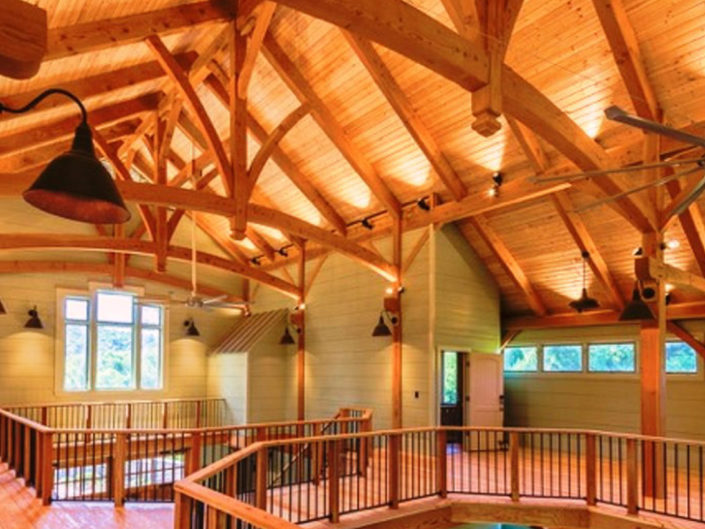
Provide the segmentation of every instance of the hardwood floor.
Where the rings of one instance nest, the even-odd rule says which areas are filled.
[[[169,504],[135,504],[116,509],[112,503],[88,503],[60,502],[48,507],[42,506],[39,500],[35,498],[33,491],[24,487],[21,481],[16,480],[5,464],[0,464],[0,529],[139,529],[170,529],[173,525],[173,506]]]

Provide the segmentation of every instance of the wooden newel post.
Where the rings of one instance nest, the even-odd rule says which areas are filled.
[[[53,460],[53,442],[52,433],[43,433],[41,437],[42,450],[42,462],[41,479],[42,481],[41,492],[42,505],[50,505],[51,501],[54,477]]]
[[[447,431],[443,429],[437,431],[437,485],[439,497],[446,498],[448,493],[447,474]]]
[[[191,445],[188,452],[186,470],[187,475],[190,475],[200,469],[201,454],[202,432],[192,432],[191,437]]]
[[[268,447],[264,447],[259,449],[257,453],[256,468],[255,502],[255,506],[260,509],[266,510],[267,494],[268,462]]]
[[[627,439],[627,459],[626,463],[627,469],[627,509],[629,514],[636,515],[638,512],[639,476],[638,467],[637,442],[635,439]]]
[[[596,436],[593,434],[586,434],[586,446],[585,450],[586,464],[586,500],[588,505],[592,506],[596,505],[597,491],[597,479]]]
[[[337,524],[339,520],[339,495],[340,473],[340,441],[328,441],[328,460],[329,482],[329,503],[330,521]]]
[[[518,432],[509,432],[509,439],[510,461],[510,473],[511,498],[513,502],[518,502],[520,497],[520,483],[519,460],[519,436]]]
[[[400,484],[400,460],[401,434],[390,434],[388,441],[388,476],[389,504],[391,508],[396,509],[399,507]]]
[[[116,507],[120,507],[124,505],[125,484],[125,463],[127,459],[127,434],[119,432],[116,436],[115,450],[113,460],[113,467],[112,472],[113,480],[114,502]]]
[[[174,501],[174,529],[190,529],[192,499],[185,495],[176,491]]]

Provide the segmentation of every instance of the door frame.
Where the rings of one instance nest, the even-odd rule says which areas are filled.
[[[437,426],[441,426],[441,405],[442,399],[441,395],[442,387],[441,381],[442,371],[442,355],[444,351],[463,353],[466,355],[466,361],[469,361],[469,356],[473,351],[471,347],[464,346],[438,345],[435,347],[434,362],[434,368],[431,370],[433,379],[432,383],[433,393],[433,397],[430,401],[431,410],[429,410],[433,425]],[[462,393],[463,401],[463,426],[466,422],[465,409],[465,401],[469,380],[468,373],[464,373],[463,382],[464,385]]]

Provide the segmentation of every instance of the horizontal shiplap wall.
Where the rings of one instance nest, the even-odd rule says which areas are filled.
[[[505,374],[506,424],[510,426],[549,427],[561,427],[605,430],[637,433],[640,429],[640,384],[638,375],[608,374],[548,374]],[[667,376],[667,435],[674,437],[705,439],[705,380],[701,372],[698,376]],[[587,343],[593,341],[636,341],[638,350],[638,326],[611,326],[535,331],[528,331],[520,334],[511,345],[550,343]],[[688,322],[686,327],[700,337],[705,329],[705,322]]]
[[[247,353],[211,354],[207,359],[207,396],[225,398],[229,412],[229,422],[233,424],[243,424],[248,422],[247,409],[248,368],[247,363],[248,357]]]
[[[276,327],[268,332],[248,353],[248,422],[252,423],[269,422],[277,422],[296,419],[296,346],[284,346],[279,344],[284,328],[284,320],[281,325]]]
[[[235,314],[218,311],[207,313],[197,310],[190,313],[185,307],[173,306],[168,311],[170,326],[168,349],[167,390],[153,393],[132,394],[128,393],[76,393],[56,395],[54,378],[55,362],[55,354],[56,288],[88,289],[88,281],[109,281],[108,277],[65,274],[58,277],[42,274],[22,275],[0,275],[0,296],[9,314],[0,316],[0,403],[10,403],[88,400],[93,401],[105,399],[203,397],[206,393],[206,350],[218,340],[230,325]],[[33,305],[37,306],[41,320],[44,324],[44,330],[28,330],[23,327],[28,318],[27,312]],[[198,339],[184,337],[183,321],[190,315],[194,316],[201,335]],[[147,282],[146,291],[150,295],[163,296],[168,294],[167,287]],[[187,293],[177,292],[178,297],[182,297]]]

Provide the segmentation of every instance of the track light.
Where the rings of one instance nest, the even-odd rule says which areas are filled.
[[[261,262],[260,257],[252,257],[250,260],[251,263],[256,266],[260,266],[261,264]]]
[[[38,315],[37,307],[35,306],[27,312],[30,317],[25,324],[24,327],[30,329],[43,329],[43,324]]]
[[[417,205],[421,210],[426,211],[431,211],[431,207],[426,198],[425,196],[424,198],[422,198],[417,201]]]
[[[371,230],[375,227],[374,226],[370,220],[370,218],[365,218],[361,221],[361,225],[365,228],[369,230]]]
[[[186,329],[185,334],[188,336],[197,337],[201,335],[196,326],[194,320],[192,317],[184,321],[184,326]]]
[[[503,183],[503,175],[499,172],[495,172],[492,176],[493,185],[488,192],[489,196],[494,198],[499,196],[499,190]]]
[[[641,247],[637,247],[633,252],[633,256],[638,257],[643,255],[643,248]]]
[[[287,250],[286,247],[282,247],[276,252],[283,257],[288,257],[289,255]]]
[[[392,326],[396,326],[398,322],[398,318],[387,310],[382,310],[380,314],[378,323],[373,330],[372,335],[374,337],[380,337],[391,336],[392,332],[388,325],[386,324],[385,319],[386,318]]]
[[[54,94],[60,94],[74,101],[80,108],[82,119],[75,131],[71,149],[52,160],[28,189],[23,192],[23,199],[31,205],[48,213],[73,220],[95,224],[120,224],[128,221],[131,216],[109,172],[95,156],[91,130],[87,123],[87,112],[80,99],[70,92],[62,89],[53,88],[44,91],[22,108],[10,108],[0,103],[0,114],[4,111],[17,114],[29,111],[47,97]]]
[[[654,319],[653,314],[647,304],[642,299],[639,292],[638,283],[635,283],[633,291],[632,299],[626,306],[619,318],[619,321],[646,320],[650,320]]]

